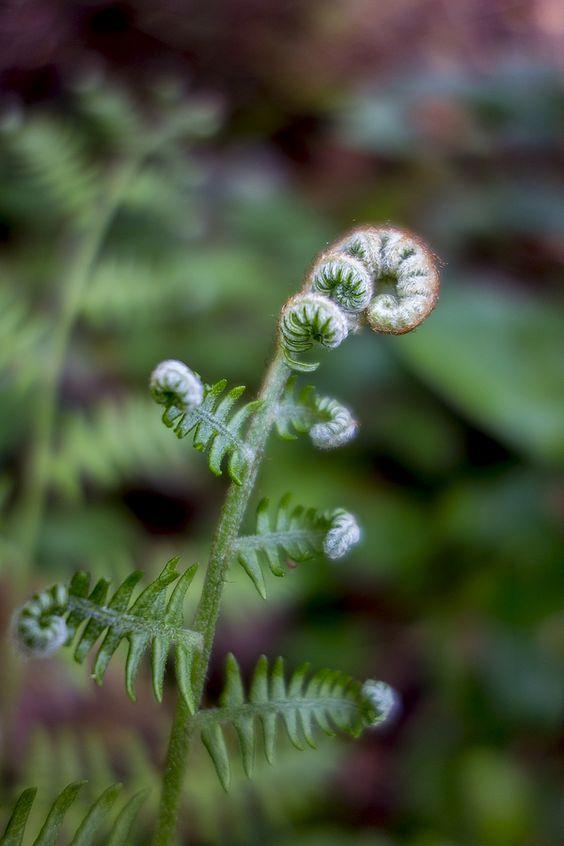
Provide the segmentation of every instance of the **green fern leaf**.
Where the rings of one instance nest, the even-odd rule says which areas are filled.
[[[121,784],[114,784],[105,790],[95,801],[80,824],[71,841],[69,846],[92,846],[99,831],[105,824],[121,789]],[[39,833],[33,842],[33,846],[54,846],[62,827],[66,813],[73,804],[85,782],[75,782],[68,785],[55,800]],[[15,804],[11,815],[0,841],[0,846],[22,846],[29,817],[36,794],[36,788],[28,788],[21,793]],[[131,798],[120,812],[104,842],[113,846],[126,846],[129,840],[132,827],[146,793],[142,791]]]
[[[323,670],[308,677],[309,665],[305,664],[298,668],[287,682],[285,675],[283,658],[277,658],[270,671],[266,656],[261,656],[255,668],[248,695],[245,694],[240,668],[234,656],[230,653],[227,658],[225,686],[220,698],[219,707],[199,712],[195,719],[200,728],[202,740],[211,757],[222,786],[228,791],[230,782],[230,764],[228,750],[224,735],[224,726],[231,724],[235,729],[241,750],[243,767],[248,777],[252,776],[255,756],[257,723],[262,725],[265,756],[270,763],[274,762],[279,721],[281,721],[292,744],[299,750],[309,747],[316,748],[315,728],[332,737],[339,730],[357,738],[364,729],[381,723],[388,718],[395,704],[395,694],[385,683],[368,681],[363,684],[339,671]]]
[[[14,155],[26,177],[43,192],[46,192],[49,198],[62,213],[74,216],[84,214],[100,196],[100,176],[87,156],[82,142],[70,125],[63,125],[48,117],[41,117],[25,123],[12,139]]]
[[[178,443],[169,436],[154,413],[154,406],[150,401],[142,398],[130,397],[119,403],[104,401],[88,413],[74,412],[64,418],[58,445],[50,460],[49,473],[51,484],[58,494],[73,500],[81,499],[85,483],[90,483],[102,489],[108,489],[121,483],[123,479],[139,478],[143,474],[166,470],[172,471],[186,466],[190,458]]]
[[[242,433],[244,426],[256,410],[262,405],[262,401],[258,400],[247,403],[233,413],[233,407],[245,390],[244,386],[235,387],[225,393],[227,381],[222,380],[212,385],[205,385],[202,400],[200,404],[182,408],[174,404],[176,397],[171,399],[171,404],[167,405],[163,414],[163,422],[169,427],[173,429],[178,437],[183,438],[192,432],[194,448],[207,453],[209,466],[215,475],[222,475],[222,462],[227,459],[229,475],[234,482],[241,484],[242,476],[251,457],[251,453]]]
[[[269,513],[269,501],[266,497],[258,504],[256,534],[238,537],[235,547],[237,559],[255,586],[261,597],[266,598],[266,585],[260,558],[264,559],[275,576],[282,577],[288,572],[287,560],[301,563],[324,554],[331,559],[341,558],[360,538],[360,530],[354,517],[343,509],[320,511],[313,508],[307,509],[301,506],[290,506],[291,494],[286,494],[281,500],[272,518]]]
[[[0,375],[6,375],[21,389],[26,389],[40,378],[42,358],[41,347],[48,335],[49,327],[45,320],[31,313],[21,299],[17,299],[5,288],[0,288]]]
[[[349,409],[333,398],[319,396],[313,386],[309,385],[296,392],[296,375],[289,380],[278,408],[275,420],[276,432],[284,439],[289,440],[297,438],[295,433],[308,433],[314,445],[322,449],[331,449],[343,445],[353,438],[356,433],[358,425]]]
[[[203,643],[201,635],[182,626],[183,601],[197,568],[193,566],[180,575],[176,568],[178,558],[173,558],[165,566],[160,575],[131,602],[132,593],[142,574],[139,570],[131,573],[108,600],[110,582],[101,578],[90,591],[90,575],[84,572],[75,573],[68,588],[60,584],[34,597],[21,608],[14,621],[13,631],[17,646],[30,657],[47,657],[63,645],[70,645],[74,640],[74,659],[79,663],[83,662],[103,633],[105,634],[97,650],[93,671],[93,678],[101,685],[110,660],[123,639],[127,640],[129,645],[125,674],[126,689],[130,699],[135,700],[134,682],[144,653],[152,644],[152,677],[154,694],[158,702],[162,700],[165,668],[168,652],[174,646],[177,684],[187,705],[192,711],[194,707],[191,685],[192,661]],[[175,582],[175,586],[167,599],[168,588]]]

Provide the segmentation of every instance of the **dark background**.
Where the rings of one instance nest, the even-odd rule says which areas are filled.
[[[191,764],[183,829],[194,842],[386,846],[557,846],[563,842],[564,575],[564,366],[563,251],[564,8],[558,0],[398,0],[390,4],[371,0],[224,0],[122,3],[11,1],[0,8],[1,163],[0,175],[0,428],[4,628],[14,607],[11,571],[18,564],[18,516],[30,495],[24,471],[36,436],[37,400],[58,328],[64,282],[77,245],[91,226],[92,191],[109,185],[116,166],[134,156],[145,133],[181,124],[163,154],[150,157],[124,196],[84,295],[64,360],[32,586],[45,587],[81,566],[118,579],[136,565],[153,575],[170,554],[182,553],[185,564],[204,559],[225,486],[208,473],[204,459],[165,430],[147,396],[147,375],[161,358],[180,357],[210,382],[224,376],[255,391],[270,350],[278,309],[323,245],[356,223],[386,221],[409,227],[427,239],[442,261],[443,293],[435,314],[412,336],[385,339],[366,332],[324,360],[315,384],[352,406],[363,426],[355,443],[331,454],[314,453],[305,438],[290,444],[273,439],[257,491],[275,498],[290,488],[306,504],[344,507],[359,515],[365,542],[344,562],[303,564],[279,582],[270,578],[266,605],[233,567],[210,682],[210,695],[218,693],[224,653],[234,650],[247,674],[260,652],[386,680],[400,691],[403,706],[393,726],[353,744],[333,742],[316,753],[285,751],[278,770],[260,766],[253,786],[235,768],[233,792],[224,797],[204,756]],[[130,787],[156,780],[172,699],[172,688],[159,709],[143,681],[136,706],[126,701],[118,660],[101,691],[65,656],[4,673],[3,794],[8,799],[20,784],[37,783],[46,802],[69,778],[89,776],[95,789],[117,776]]]

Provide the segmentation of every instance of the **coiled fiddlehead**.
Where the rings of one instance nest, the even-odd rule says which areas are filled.
[[[280,437],[290,440],[296,437],[292,430],[301,433],[307,432],[313,444],[319,449],[333,449],[345,444],[354,437],[358,429],[358,425],[349,409],[333,398],[319,396],[311,384],[295,392],[296,377],[292,376],[289,380],[276,414],[275,426]]]
[[[12,635],[13,641],[22,656],[28,658],[46,658],[53,654],[66,643],[68,636],[68,628],[64,616],[68,610],[68,590],[65,585],[58,584],[47,590],[36,594],[14,615],[12,622]]]
[[[335,252],[331,252],[321,256],[315,263],[310,276],[311,289],[331,298],[344,310],[355,313],[361,311],[367,307],[373,295],[373,282],[368,267],[360,260],[351,255]]]
[[[171,359],[161,362],[153,371],[150,378],[150,389],[152,397],[157,403],[170,408],[178,408],[180,412],[192,406],[198,406],[202,403],[204,395],[204,388],[199,376],[181,361]]]
[[[306,372],[314,370],[318,367],[318,363],[307,363],[295,360],[293,354],[310,350],[317,343],[329,349],[337,348],[348,335],[348,324],[343,312],[334,302],[324,295],[316,293],[302,293],[291,298],[282,309],[280,320],[280,341],[287,364],[294,369]]]
[[[435,307],[439,292],[439,278],[436,261],[431,251],[421,239],[404,230],[390,227],[379,227],[369,226],[354,230],[337,243],[337,250],[354,257],[363,263],[374,279],[374,295],[367,307],[366,318],[373,331],[395,334],[403,334],[412,330],[422,323]]]

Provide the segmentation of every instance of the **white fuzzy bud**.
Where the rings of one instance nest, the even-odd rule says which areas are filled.
[[[64,616],[67,610],[68,594],[66,587],[62,585],[56,585],[51,589],[35,595],[23,606],[14,613],[11,625],[11,634],[14,645],[20,654],[26,658],[45,658],[50,656],[66,643],[68,631]]]
[[[391,686],[382,681],[366,680],[362,687],[362,694],[365,704],[367,712],[367,716],[371,725],[379,725],[390,719],[396,712],[399,706],[399,698],[396,692]]]
[[[310,439],[315,446],[320,449],[332,449],[344,445],[354,437],[358,429],[358,425],[349,409],[332,398],[322,398],[318,403],[317,408],[318,412],[330,414],[330,419],[313,425],[309,432]]]
[[[342,509],[339,509],[334,512],[331,522],[331,526],[325,537],[323,545],[325,554],[330,559],[335,560],[341,558],[354,546],[359,542],[361,534],[360,529],[354,516]]]
[[[175,406],[182,409],[200,405],[203,400],[204,390],[200,378],[186,365],[182,362],[177,360],[164,360],[153,371],[150,378],[150,391],[155,401],[161,405],[170,406]]]

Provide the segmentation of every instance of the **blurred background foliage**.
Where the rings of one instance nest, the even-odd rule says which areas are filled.
[[[274,498],[292,488],[306,504],[349,507],[365,527],[364,543],[344,565],[303,565],[272,586],[265,605],[234,567],[209,686],[217,692],[224,653],[233,649],[247,670],[262,651],[384,679],[399,688],[404,706],[393,727],[354,746],[333,744],[316,754],[288,751],[278,769],[261,768],[252,785],[240,773],[228,798],[222,795],[203,755],[191,764],[184,829],[195,843],[402,846],[559,846],[564,840],[564,618],[564,525],[563,92],[564,13],[558,0],[403,0],[390,5],[364,0],[243,0],[128,2],[20,0],[0,9],[2,110],[0,144],[0,402],[2,614],[5,631],[19,590],[12,584],[27,542],[20,518],[30,494],[26,469],[37,435],[38,397],[48,375],[71,263],[91,237],[119,170],[135,164],[87,278],[62,368],[30,586],[44,586],[82,567],[117,578],[135,565],[153,574],[171,552],[203,562],[225,485],[209,475],[202,459],[163,428],[145,390],[149,371],[162,358],[181,357],[210,381],[223,377],[256,389],[271,347],[276,313],[323,245],[354,222],[390,220],[426,236],[443,262],[443,293],[436,314],[415,334],[400,338],[357,336],[323,363],[315,384],[355,408],[363,427],[355,443],[333,454],[314,454],[305,440],[272,444],[256,493]],[[70,777],[91,777],[91,796],[114,775],[132,787],[155,782],[172,697],[159,709],[141,689],[135,707],[126,701],[116,670],[100,692],[64,658],[18,672],[4,649],[2,794],[36,782],[46,803]],[[155,786],[147,807],[146,830],[157,794]]]

